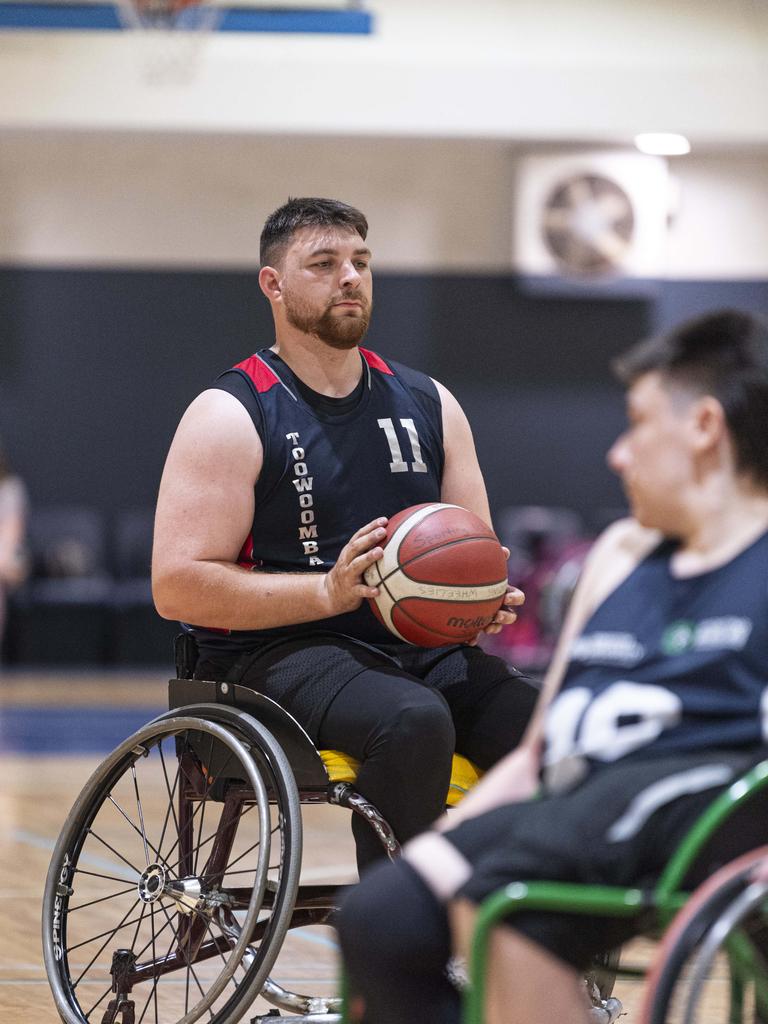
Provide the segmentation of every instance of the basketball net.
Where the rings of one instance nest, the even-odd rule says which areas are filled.
[[[194,78],[204,46],[221,21],[224,11],[219,0],[118,0],[117,7],[123,27],[133,33],[137,44],[137,54],[144,79],[152,85],[183,84]]]

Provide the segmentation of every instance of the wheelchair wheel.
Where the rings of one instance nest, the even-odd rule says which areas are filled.
[[[165,714],[130,737],[95,770],[68,817],[52,857],[43,902],[43,955],[56,1006],[65,1024],[162,1024],[189,1024],[202,1018],[214,1024],[232,1024],[242,1016],[259,991],[277,955],[292,915],[301,857],[301,822],[298,797],[288,763],[271,735],[251,717],[238,711],[206,706]]]
[[[660,949],[656,964],[650,973],[642,1015],[643,1024],[768,1024],[768,883],[753,880],[756,865],[766,857],[766,848],[761,848],[728,865],[712,876],[675,919]]]

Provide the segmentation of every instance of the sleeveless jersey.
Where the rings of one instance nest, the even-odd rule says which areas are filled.
[[[655,752],[757,747],[768,739],[768,534],[764,534],[726,565],[690,578],[675,578],[669,564],[677,542],[663,541],[598,608],[573,644],[563,686],[547,713],[544,776],[550,788],[571,786],[591,768],[629,756],[654,756]]]
[[[212,386],[233,394],[247,409],[260,436],[264,452],[263,467],[255,488],[255,512],[251,531],[245,539],[238,564],[262,572],[328,572],[355,530],[379,516],[392,516],[409,505],[440,500],[444,459],[441,402],[434,382],[427,376],[360,348],[363,374],[359,387],[347,398],[331,399],[309,390],[274,352],[265,348],[221,375]],[[190,626],[201,649],[218,652],[243,650],[269,640],[321,630],[341,633],[369,643],[393,643],[394,637],[378,622],[365,601],[356,611],[327,619],[261,631],[226,631]]]

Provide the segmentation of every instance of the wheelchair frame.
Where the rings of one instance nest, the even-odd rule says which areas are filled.
[[[654,888],[648,892],[640,889],[540,881],[511,883],[489,896],[479,908],[470,954],[470,983],[464,995],[464,1024],[483,1024],[485,1004],[489,938],[493,927],[503,918],[523,910],[546,910],[555,912],[620,917],[648,916],[648,924],[644,931],[652,931],[665,928],[691,897],[691,891],[685,888],[686,877],[707,843],[736,810],[768,786],[768,760],[763,760],[734,782],[712,802],[682,840]],[[744,976],[737,968],[732,977],[730,1024],[741,1024],[741,1017],[734,1015],[739,1008]],[[618,976],[635,977],[645,975],[645,970],[618,965]],[[761,1023],[768,1024],[768,1015]],[[657,1018],[652,1024],[662,1024]]]

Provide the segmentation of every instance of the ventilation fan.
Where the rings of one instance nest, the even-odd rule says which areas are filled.
[[[635,218],[631,201],[625,190],[612,179],[594,173],[571,177],[555,187],[545,203],[542,216],[542,230],[547,248],[566,272],[587,273],[591,274],[614,271],[620,268],[631,247],[635,223]]]
[[[599,152],[523,158],[520,165],[516,198],[514,263],[521,272],[533,275],[597,278],[623,276],[654,277],[661,273],[665,246],[669,200],[669,187],[666,163],[662,159],[637,153]]]

